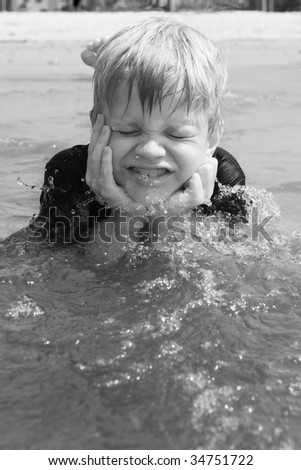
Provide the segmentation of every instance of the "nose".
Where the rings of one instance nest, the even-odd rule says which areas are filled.
[[[137,155],[141,157],[149,158],[154,159],[164,157],[166,154],[165,148],[158,142],[152,139],[150,139],[145,142],[141,143],[137,146],[135,150]]]

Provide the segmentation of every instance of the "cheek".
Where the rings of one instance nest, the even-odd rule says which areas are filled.
[[[130,139],[126,138],[126,139],[119,138],[121,137],[112,136],[110,140],[108,145],[112,148],[112,153],[113,173],[114,177],[119,184],[121,183],[120,178],[124,178],[124,173],[125,171],[123,165],[124,159],[128,157],[132,154],[135,154],[135,148],[137,144]]]
[[[116,182],[121,186],[123,186],[122,181],[123,183],[124,177],[124,170],[117,160],[113,158],[113,176]]]
[[[202,147],[198,147],[196,148],[187,148],[183,150],[177,159],[179,169],[178,174],[178,178],[185,181],[195,173],[199,168],[206,160],[206,153]]]
[[[112,136],[110,140],[108,145],[111,147],[113,155],[113,160],[117,162],[119,162],[131,152],[133,148],[133,143],[130,142],[130,139],[123,139],[119,137],[113,136]]]
[[[114,173],[119,171],[120,166],[120,161],[122,160],[123,156],[122,148],[123,148],[122,144],[114,139],[111,139],[108,145],[109,145],[112,151],[112,157],[113,169]]]
[[[120,145],[120,142],[116,143],[110,144],[110,146],[112,150],[112,160],[113,172],[113,176],[116,182],[119,186],[124,187],[127,177],[126,171],[122,163],[124,157],[127,153],[125,151],[125,147],[124,145]]]

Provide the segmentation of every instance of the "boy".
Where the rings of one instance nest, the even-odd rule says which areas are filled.
[[[226,81],[226,71],[217,47],[195,29],[168,18],[151,18],[138,24],[125,28],[114,35],[100,46],[95,64],[94,83],[94,105],[90,115],[92,126],[90,145],[79,145],[56,154],[46,166],[39,216],[30,224],[30,229],[38,234],[38,241],[57,241],[68,242],[89,240],[89,232],[97,222],[113,217],[117,208],[125,215],[139,214],[153,216],[162,213],[167,216],[199,209],[206,213],[225,208],[230,212],[232,206],[234,215],[239,212],[236,205],[219,198],[219,184],[232,186],[245,184],[244,174],[235,158],[218,146],[223,130],[223,123],[220,112],[220,105]]]

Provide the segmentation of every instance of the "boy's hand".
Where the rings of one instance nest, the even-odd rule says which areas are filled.
[[[94,42],[89,42],[86,47],[81,53],[81,58],[85,64],[91,67],[95,68],[95,66],[97,55],[98,50],[102,44],[103,45],[105,43],[107,38],[104,37],[97,40],[92,41]]]
[[[200,167],[196,173],[194,173],[186,183],[185,189],[176,192],[163,204],[169,214],[175,214],[190,210],[202,204],[210,204],[210,199],[213,193],[217,171],[218,163],[215,158],[208,158],[208,160]]]
[[[104,125],[104,119],[103,115],[99,115],[92,131],[91,138],[88,150],[88,156],[86,176],[85,175],[86,182],[91,189],[101,201],[112,207],[117,207],[127,212],[136,214],[140,212],[145,213],[145,207],[129,198],[124,189],[117,185],[113,176],[112,150],[108,145],[110,137],[110,130],[109,126]]]

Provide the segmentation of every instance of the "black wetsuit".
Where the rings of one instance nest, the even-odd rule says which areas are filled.
[[[40,241],[83,242],[88,240],[88,234],[97,221],[103,220],[110,214],[110,210],[96,200],[95,195],[89,188],[85,181],[85,177],[88,154],[88,145],[78,145],[68,149],[64,150],[55,155],[46,165],[44,181],[40,202],[40,208],[39,215],[33,219],[29,227],[32,233],[38,233]],[[238,185],[245,185],[245,175],[237,161],[230,153],[218,147],[213,155],[218,161],[217,181],[211,198],[212,206],[199,205],[196,209],[208,214],[219,211],[223,211],[235,216],[244,215],[244,205],[234,197],[221,197],[221,185],[231,186]]]

